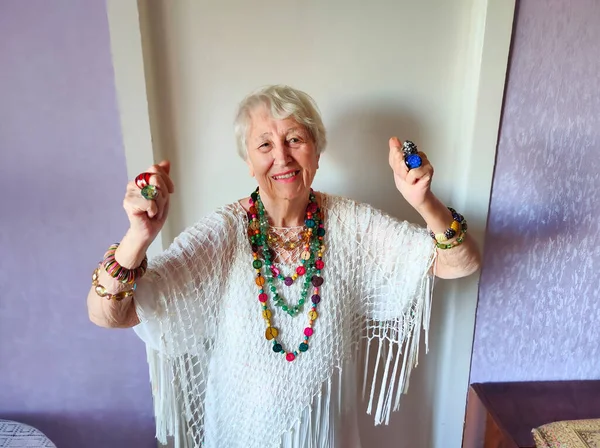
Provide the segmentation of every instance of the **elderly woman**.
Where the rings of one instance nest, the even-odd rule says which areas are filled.
[[[480,262],[477,246],[466,235],[467,223],[459,213],[443,205],[429,189],[434,169],[413,143],[390,138],[389,162],[398,191],[426,222],[428,230],[396,219],[368,205],[310,189],[326,144],[326,133],[315,103],[307,94],[286,86],[270,86],[247,96],[240,105],[234,125],[239,151],[259,187],[248,197],[222,207],[184,231],[165,252],[148,263],[144,254],[167,220],[170,196],[174,191],[167,161],[154,166],[128,184],[124,205],[131,225],[120,244],[111,246],[93,276],[93,286],[88,297],[89,316],[96,325],[112,328],[133,327],[147,346],[159,441],[173,434],[176,447],[294,447],[360,447],[356,418],[358,389],[368,396],[367,413],[374,413],[375,424],[388,423],[391,411],[397,409],[418,353],[421,324],[427,332],[432,277],[459,278],[475,272]],[[357,380],[356,365],[363,366],[364,377]]]

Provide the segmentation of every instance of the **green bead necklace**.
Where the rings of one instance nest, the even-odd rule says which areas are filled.
[[[256,272],[255,282],[259,289],[258,299],[262,309],[262,314],[267,327],[265,333],[266,339],[273,342],[272,350],[276,353],[281,353],[285,355],[287,360],[291,362],[298,356],[299,352],[306,352],[309,347],[309,340],[313,333],[313,324],[318,316],[317,307],[321,300],[319,289],[323,283],[320,271],[325,267],[322,258],[324,249],[323,240],[325,233],[322,214],[312,188],[309,195],[309,203],[306,210],[305,221],[306,232],[308,236],[305,240],[303,250],[301,254],[302,264],[297,267],[293,275],[285,277],[274,263],[274,254],[268,246],[269,222],[257,187],[251,196],[248,217],[249,221],[248,232],[253,254],[253,260],[252,265]],[[292,317],[297,316],[303,309],[312,285],[313,293],[311,297],[311,310],[307,313],[309,318],[308,326],[304,330],[304,341],[298,345],[298,351],[286,351],[277,340],[279,330],[271,325],[272,312],[269,308],[267,303],[269,298],[268,291],[272,294],[272,303]],[[281,296],[275,283],[275,279],[279,280],[289,288],[299,277],[304,277],[300,297],[296,305],[291,305]]]

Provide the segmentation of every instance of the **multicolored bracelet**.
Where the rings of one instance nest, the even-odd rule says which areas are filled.
[[[430,231],[430,235],[436,242],[436,246],[440,249],[450,249],[463,243],[467,232],[468,227],[466,219],[452,208],[448,206],[448,208],[452,214],[453,221],[448,229],[444,233],[434,234],[434,232]],[[454,237],[459,233],[458,238],[450,243],[444,243]]]
[[[104,297],[108,300],[122,301],[124,299],[133,296],[136,289],[136,284],[134,284],[132,289],[113,294],[107,292],[104,286],[99,284],[98,272],[101,266],[98,266],[94,271],[92,277],[92,284],[97,295],[101,297]]]
[[[127,284],[131,284],[133,283],[144,275],[146,271],[148,261],[146,256],[140,266],[134,269],[126,269],[117,262],[115,258],[115,253],[120,243],[116,243],[111,245],[105,254],[102,264],[109,275],[123,283]]]

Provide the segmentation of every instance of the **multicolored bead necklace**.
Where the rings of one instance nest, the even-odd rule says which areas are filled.
[[[322,258],[324,250],[323,239],[325,232],[322,215],[312,188],[309,197],[309,203],[306,210],[305,225],[308,238],[303,242],[304,246],[301,256],[301,265],[297,267],[294,274],[290,276],[284,276],[274,263],[275,254],[268,246],[269,225],[267,216],[257,188],[251,195],[248,217],[249,221],[248,233],[252,247],[253,257],[252,267],[257,271],[255,282],[259,289],[258,299],[262,309],[262,314],[267,327],[265,333],[266,339],[273,342],[272,350],[276,353],[284,354],[287,361],[294,361],[300,352],[306,352],[309,347],[309,339],[313,334],[313,325],[318,316],[317,306],[321,300],[319,289],[323,283],[321,272],[325,265]],[[304,330],[304,339],[296,351],[286,351],[278,341],[279,330],[271,325],[272,312],[267,303],[269,297],[267,291],[272,292],[272,300],[274,305],[293,317],[299,314],[303,310],[311,285],[314,293],[311,297],[312,306],[308,314],[309,321],[307,326]],[[300,277],[304,277],[300,298],[295,306],[289,305],[279,293],[275,283],[276,278],[289,287]]]
[[[280,247],[287,251],[293,251],[307,242],[309,238],[309,234],[306,230],[306,227],[303,227],[302,231],[295,235],[291,238],[284,238],[279,235],[277,231],[273,228],[269,229],[268,239],[267,244],[272,247]]]

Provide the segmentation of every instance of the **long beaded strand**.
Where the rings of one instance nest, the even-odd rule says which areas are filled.
[[[301,255],[302,263],[292,276],[284,277],[273,261],[274,255],[268,247],[268,241],[269,225],[267,216],[258,189],[251,194],[249,216],[249,227],[248,231],[253,251],[253,267],[256,271],[256,277],[255,282],[259,289],[258,299],[262,309],[262,314],[267,327],[265,333],[266,340],[272,341],[272,350],[276,353],[281,353],[285,355],[287,361],[294,361],[300,352],[306,352],[309,347],[309,340],[313,333],[313,325],[318,316],[317,307],[321,300],[319,293],[323,282],[321,271],[325,265],[322,258],[324,249],[323,240],[325,233],[322,214],[312,189],[309,196],[309,203],[306,210],[305,221],[308,237]],[[277,340],[280,331],[271,325],[272,312],[267,305],[268,298],[267,290],[273,294],[272,298],[274,305],[280,307],[291,316],[295,316],[302,310],[307,298],[309,289],[313,285],[312,305],[308,315],[309,321],[307,326],[304,330],[304,340],[299,345],[297,351],[286,351]],[[288,305],[278,292],[274,282],[275,278],[280,280],[287,286],[291,286],[300,276],[305,276],[300,298],[296,306]],[[268,282],[268,290],[264,284]],[[265,274],[261,273],[264,267]],[[259,258],[262,252],[262,260]]]

